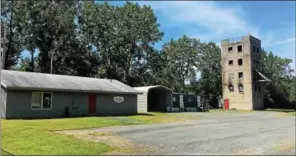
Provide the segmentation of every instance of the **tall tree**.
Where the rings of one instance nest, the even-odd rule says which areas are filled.
[[[266,99],[267,99],[269,104],[274,105],[283,105],[278,107],[290,107],[292,106],[288,104],[293,102],[295,98],[294,96],[295,92],[293,88],[293,85],[295,85],[295,76],[293,76],[294,71],[291,67],[292,60],[287,58],[282,58],[273,54],[273,52],[269,52],[269,53],[262,49],[263,63],[263,73],[273,81],[265,85],[264,95]]]
[[[24,35],[27,48],[28,48],[31,53],[31,58],[33,58],[33,54],[36,47],[39,51],[40,63],[39,61],[41,72],[45,73],[49,73],[54,71],[53,67],[55,62],[55,57],[59,52],[59,47],[65,46],[65,44],[69,44],[70,39],[76,37],[72,35],[75,34],[75,26],[74,22],[75,12],[75,8],[77,1],[72,1],[68,0],[64,1],[58,0],[47,1],[40,0],[28,1],[27,0],[26,7],[23,7],[23,12],[26,17],[19,20],[24,23],[19,27],[23,27],[22,34]],[[35,64],[31,63],[32,67]]]
[[[9,69],[13,66],[17,64],[21,52],[23,48],[21,42],[21,38],[20,34],[16,31],[16,24],[15,19],[19,12],[21,6],[21,2],[13,0],[8,0],[6,1],[1,1],[2,5],[1,12],[1,20],[2,24],[6,25],[7,30],[6,28],[7,33],[5,38],[7,39],[6,43],[4,43],[4,63],[4,69]],[[1,29],[5,29],[5,27],[3,28]]]
[[[218,98],[220,97],[222,93],[221,74],[221,64],[220,66],[221,57],[220,48],[214,42],[211,42],[207,43],[203,43],[202,48],[202,54],[200,57],[200,65],[201,77],[199,81],[199,89],[201,93],[205,98],[205,99],[209,100],[210,105],[217,107],[218,101],[217,97]]]
[[[159,25],[151,7],[145,5],[141,7],[137,4],[128,2],[123,6],[113,6],[106,3],[102,4],[84,3],[81,15],[79,18],[79,24],[83,35],[83,39],[87,41],[90,45],[94,46],[97,51],[101,61],[100,71],[102,77],[117,79],[133,86],[143,84],[143,82],[136,80],[143,70],[146,63],[146,59],[149,54],[154,52],[152,46],[156,42],[162,38],[163,33],[159,31]]]
[[[184,35],[185,36],[183,36],[177,40],[172,40],[168,43],[164,45],[162,51],[166,58],[166,68],[164,72],[169,80],[174,82],[170,85],[173,90],[177,92],[181,92],[186,93],[186,88],[185,81],[193,75],[195,76],[196,71],[198,66],[198,58],[201,53],[201,44],[199,40],[192,38],[190,38]]]

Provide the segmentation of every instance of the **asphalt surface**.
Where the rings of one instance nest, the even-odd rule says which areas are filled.
[[[179,113],[182,114],[198,114],[201,119],[182,122],[178,122],[162,124],[122,126],[86,130],[93,132],[106,132],[114,134],[133,142],[136,145],[146,146],[152,149],[153,151],[136,153],[139,155],[296,155],[295,140],[295,116],[289,116],[283,115],[278,112],[259,112],[237,113],[231,113],[220,112],[216,113]]]

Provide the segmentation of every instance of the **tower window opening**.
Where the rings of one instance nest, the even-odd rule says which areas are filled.
[[[253,44],[252,49],[253,53],[257,52],[256,51],[255,46]]]
[[[239,84],[239,92],[242,93],[244,92],[244,88],[242,84]]]
[[[229,66],[232,66],[233,64],[233,60],[229,60]]]
[[[228,47],[228,52],[232,52],[233,50],[233,48],[232,47]]]
[[[241,66],[243,65],[243,60],[242,59],[238,59],[238,65]]]
[[[256,47],[256,52],[259,53],[260,51],[259,47]]]
[[[238,75],[239,75],[239,79],[243,79],[243,72],[239,72]]]
[[[242,52],[242,45],[240,45],[237,47],[238,51],[238,52]]]
[[[230,92],[234,92],[234,86],[230,84],[228,87]]]

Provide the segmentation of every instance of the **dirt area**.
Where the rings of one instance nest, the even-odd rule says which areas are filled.
[[[98,142],[104,142],[111,146],[115,147],[114,151],[108,153],[108,155],[295,155],[295,116],[281,116],[276,112],[247,112],[243,113],[227,112],[217,112],[215,113],[179,113],[182,114],[198,114],[200,118],[197,120],[193,119],[188,121],[168,123],[143,125],[121,126],[109,127],[96,129],[78,130],[73,130],[58,132],[61,133],[71,135],[81,139]]]

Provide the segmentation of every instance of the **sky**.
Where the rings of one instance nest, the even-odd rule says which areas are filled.
[[[163,44],[167,42],[171,39],[177,39],[184,34],[190,37],[198,38],[203,42],[213,41],[220,45],[220,41],[224,39],[233,38],[244,36],[249,34],[261,39],[262,46],[265,50],[274,52],[277,55],[288,58],[293,59],[292,68],[295,68],[295,32],[296,26],[295,21],[296,19],[295,14],[296,2],[288,1],[223,1],[138,1],[139,5],[149,5],[152,7],[160,25],[160,29],[164,34],[163,40],[155,45],[157,48],[161,48]],[[119,5],[123,5],[125,2],[120,1],[114,2],[109,1],[110,4]]]

